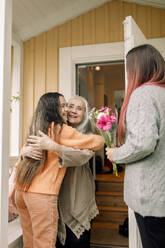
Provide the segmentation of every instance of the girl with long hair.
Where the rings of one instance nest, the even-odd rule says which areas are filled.
[[[165,243],[165,168],[164,164],[165,158],[165,75],[165,62],[159,51],[150,45],[141,45],[130,50],[126,57],[128,83],[128,87],[121,111],[118,129],[118,138],[120,147],[112,148],[106,148],[107,157],[111,160],[119,164],[126,164],[125,170],[124,187],[124,199],[127,205],[134,211],[141,237],[143,248],[163,248]]]
[[[15,178],[15,203],[20,217],[20,221],[23,232],[24,247],[29,248],[54,248],[56,243],[58,215],[57,204],[59,191],[67,168],[61,168],[59,164],[59,159],[57,153],[58,144],[79,149],[83,149],[96,150],[103,146],[103,140],[101,136],[89,134],[91,135],[82,134],[65,124],[67,114],[65,97],[58,93],[47,93],[42,96],[39,101],[35,112],[32,121],[29,131],[27,141],[34,149],[38,148],[42,149],[42,160],[38,160],[28,157],[24,157],[17,165]]]

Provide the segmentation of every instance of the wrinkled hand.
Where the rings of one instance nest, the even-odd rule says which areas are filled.
[[[105,149],[106,151],[107,158],[111,161],[113,161],[113,156],[114,148],[105,147],[107,148]]]
[[[37,148],[35,148],[30,145],[23,147],[20,152],[21,157],[29,157],[36,160],[41,160],[42,158],[42,150]]]
[[[31,135],[27,140],[28,144],[34,149],[45,150],[54,151],[55,149],[55,142],[41,131],[39,131],[39,135],[41,136],[37,136]]]

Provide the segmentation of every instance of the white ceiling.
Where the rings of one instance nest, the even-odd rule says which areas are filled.
[[[80,15],[109,1],[110,0],[13,0],[13,32],[21,38],[24,41],[43,32],[52,28]]]
[[[105,3],[112,0],[13,0],[13,32],[23,41],[27,40],[43,32],[63,23],[84,13]],[[134,2],[147,5],[151,5],[157,7],[165,8],[165,0],[125,0],[129,2]]]

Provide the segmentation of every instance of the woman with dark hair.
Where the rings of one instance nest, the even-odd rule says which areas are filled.
[[[39,101],[28,133],[27,143],[30,143],[33,148],[39,148],[43,150],[42,161],[28,157],[24,157],[17,165],[15,178],[15,200],[17,209],[20,217],[20,221],[23,232],[24,247],[31,248],[54,248],[56,243],[58,215],[57,206],[58,195],[62,181],[66,172],[66,168],[60,168],[57,150],[58,144],[79,149],[83,149],[96,150],[103,146],[103,140],[101,136],[89,134],[91,135],[82,134],[71,127],[70,127],[65,124],[67,115],[65,98],[60,93],[47,93],[42,96]],[[47,134],[53,138],[48,137]]]
[[[159,52],[152,45],[141,45],[130,50],[126,57],[127,67],[128,87],[122,108],[118,128],[118,137],[121,147],[111,148],[106,148],[107,152],[107,157],[118,164],[126,164],[124,183],[124,198],[127,205],[134,211],[138,227],[140,232],[143,248],[165,248],[165,168],[164,164],[165,158],[165,76],[165,61]]]

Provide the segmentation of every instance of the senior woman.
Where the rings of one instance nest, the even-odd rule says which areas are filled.
[[[95,197],[95,185],[94,178],[91,172],[89,165],[89,160],[94,154],[94,152],[87,150],[80,150],[58,145],[58,155],[61,159],[61,167],[67,167],[66,173],[59,193],[59,216],[58,237],[56,245],[56,248],[90,248],[91,221],[99,212],[96,204]],[[78,96],[74,96],[69,100],[68,105],[68,124],[75,128],[79,131],[83,133],[90,133],[90,127],[88,118],[89,110],[88,104],[86,100],[82,97]],[[29,146],[22,152],[24,156],[27,156],[40,159],[40,151],[35,151]]]

